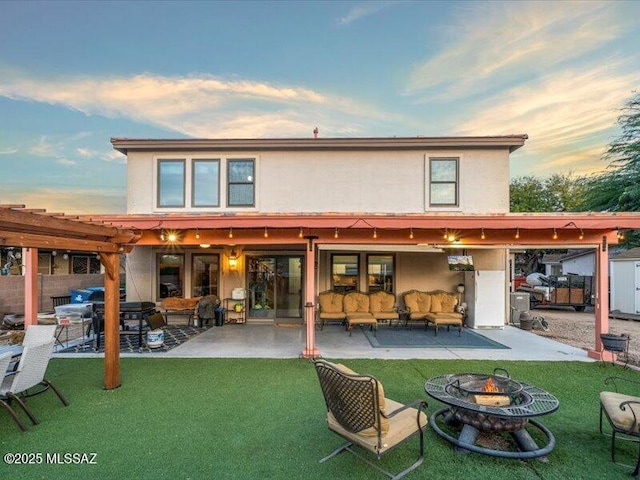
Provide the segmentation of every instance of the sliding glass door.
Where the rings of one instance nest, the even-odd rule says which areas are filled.
[[[303,256],[248,256],[248,262],[247,281],[249,298],[248,313],[249,318],[297,318],[302,319],[302,272]]]

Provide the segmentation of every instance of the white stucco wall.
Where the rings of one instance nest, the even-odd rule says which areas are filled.
[[[229,211],[224,205],[226,196],[226,158],[256,158],[256,208],[240,210],[277,213],[346,212],[389,213],[418,213],[428,211],[450,211],[468,213],[506,213],[509,208],[509,157],[507,149],[495,150],[483,149],[461,150],[402,151],[347,151],[279,152],[243,152],[234,154],[174,152],[164,154],[160,152],[131,152],[128,156],[128,213],[151,213],[175,211],[204,211],[208,212]],[[202,209],[155,209],[156,158],[221,158],[221,207]],[[428,204],[428,164],[430,157],[459,157],[459,207],[431,208]],[[186,202],[190,199],[189,170],[187,166]]]

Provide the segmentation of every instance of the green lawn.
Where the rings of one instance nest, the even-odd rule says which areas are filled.
[[[358,479],[383,478],[370,467],[345,453],[321,465],[317,461],[343,441],[326,428],[324,404],[312,363],[302,360],[228,359],[164,359],[122,358],[122,388],[109,391],[102,390],[103,366],[102,359],[53,359],[47,374],[72,403],[65,409],[51,391],[27,400],[42,422],[23,435],[4,410],[0,410],[0,453],[15,452],[48,454],[59,453],[96,453],[96,465],[8,465],[0,460],[0,479],[244,479]],[[407,479],[563,479],[590,478],[627,479],[631,470],[609,461],[609,438],[598,433],[598,394],[606,377],[614,373],[639,378],[638,373],[596,363],[405,360],[343,360],[346,365],[359,372],[370,373],[383,382],[388,397],[405,402],[426,397],[423,388],[425,378],[451,372],[491,373],[495,366],[505,367],[513,378],[542,387],[560,398],[560,410],[540,420],[555,433],[557,445],[548,462],[499,459],[475,454],[461,455],[429,429],[426,434],[426,462]],[[393,470],[412,462],[417,440],[383,458],[382,465]],[[628,441],[620,460],[633,463],[637,449]],[[429,399],[429,414],[441,406]]]

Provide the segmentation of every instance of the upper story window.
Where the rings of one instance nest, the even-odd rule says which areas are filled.
[[[458,206],[459,199],[458,197],[459,173],[458,166],[459,158],[430,158],[429,169],[430,175],[429,206]]]
[[[158,160],[158,207],[185,207],[185,160]]]
[[[192,206],[197,207],[218,207],[220,204],[220,177],[220,161],[217,159],[198,159],[193,161],[192,168]]]
[[[227,205],[231,207],[250,207],[255,205],[255,164],[253,159],[229,159],[227,165],[228,170],[227,195]]]

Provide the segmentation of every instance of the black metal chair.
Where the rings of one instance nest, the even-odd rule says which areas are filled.
[[[603,413],[609,423],[611,428],[611,458],[615,464],[615,443],[617,435],[620,435],[622,438],[635,441],[639,443],[639,451],[633,475],[637,477],[640,472],[640,397],[626,394],[618,392],[618,386],[616,382],[628,382],[636,385],[636,388],[640,387],[640,382],[636,380],[628,378],[616,376],[612,376],[605,379],[605,385],[613,385],[615,392],[605,391],[600,393],[600,414],[599,427],[600,433],[603,433]]]
[[[319,461],[321,463],[345,451],[349,452],[392,479],[400,479],[423,463],[424,457],[424,430],[428,420],[425,413],[427,402],[419,400],[406,405],[385,398],[381,384],[373,376],[356,374],[344,366],[317,359],[314,363],[326,404],[328,428],[335,433],[343,437],[347,442]],[[419,435],[419,455],[414,463],[396,475],[384,469],[354,448],[356,446],[380,460],[382,456],[416,435]]]

